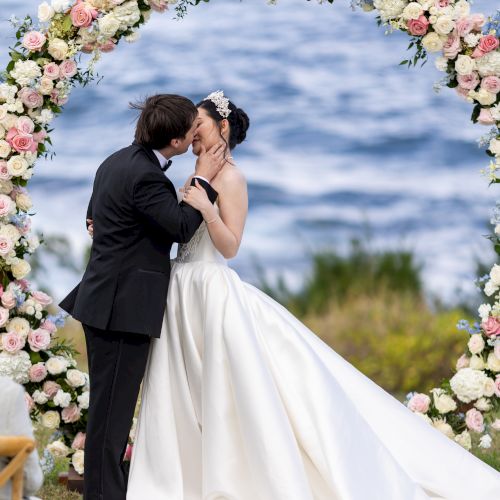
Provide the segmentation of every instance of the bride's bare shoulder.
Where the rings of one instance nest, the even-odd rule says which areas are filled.
[[[223,168],[216,178],[219,187],[221,191],[234,191],[235,189],[239,189],[246,190],[247,181],[243,172],[239,169],[237,165],[234,164],[230,166]],[[213,187],[217,190],[217,185]]]

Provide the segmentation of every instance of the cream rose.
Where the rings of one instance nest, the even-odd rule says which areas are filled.
[[[84,451],[82,450],[78,450],[73,454],[72,458],[72,462],[73,466],[78,474],[82,475],[84,472]]]
[[[54,83],[53,82],[50,78],[46,77],[42,77],[40,81],[40,83],[38,87],[38,91],[43,95],[50,95],[54,87]]]
[[[430,53],[435,52],[442,50],[443,46],[443,42],[437,33],[431,32],[427,34],[422,38],[422,44],[426,51]]]
[[[441,415],[455,410],[457,407],[456,403],[453,398],[442,391],[434,391],[433,394],[434,405]]]
[[[110,38],[114,36],[120,27],[120,21],[112,14],[106,14],[106,15],[98,19],[98,24],[100,35],[105,38]]]
[[[405,20],[418,19],[423,13],[423,9],[421,5],[419,3],[415,2],[410,2],[404,9],[402,15]]]
[[[485,88],[481,88],[477,91],[470,91],[468,96],[478,101],[481,105],[486,106],[496,103],[496,94],[489,92]]]
[[[475,68],[475,61],[470,57],[466,55],[461,54],[457,56],[455,64],[455,69],[459,75],[467,75],[472,73]]]
[[[455,28],[455,24],[451,17],[447,15],[444,15],[439,17],[433,25],[434,29],[438,34],[443,35],[447,35]]]
[[[47,411],[47,412],[43,414],[41,418],[42,424],[45,427],[49,429],[56,429],[59,427],[60,423],[60,416],[58,412],[56,411]]]
[[[468,347],[471,353],[474,354],[478,354],[484,350],[485,344],[481,334],[472,334],[468,342]]]
[[[500,360],[496,357],[494,352],[490,352],[487,359],[487,368],[492,371],[495,372],[500,372]]]
[[[71,449],[67,446],[60,440],[57,440],[47,445],[47,448],[52,455],[59,458],[66,457],[71,451]]]
[[[492,406],[489,400],[483,397],[482,397],[474,404],[475,408],[483,412],[485,412],[489,411],[492,407]]]
[[[63,60],[67,57],[69,50],[68,44],[64,40],[56,38],[49,42],[48,51],[53,58],[57,60]]]
[[[22,156],[18,155],[13,155],[7,162],[7,169],[9,174],[14,177],[19,177],[23,175],[27,171],[28,167],[28,163]]]
[[[482,370],[485,368],[485,364],[481,356],[476,355],[472,355],[469,361],[469,366],[471,369],[478,370]]]
[[[54,16],[55,12],[51,5],[49,5],[45,0],[43,3],[39,5],[38,10],[38,17],[40,22],[42,23],[49,22],[52,18]]]
[[[16,197],[16,204],[20,210],[26,212],[32,208],[32,201],[29,195],[25,193],[19,193]]]
[[[2,139],[1,141],[0,139],[0,158],[7,158],[11,152],[12,151],[10,146],[9,143]]]
[[[11,271],[13,275],[16,279],[21,279],[28,275],[31,270],[31,267],[29,263],[23,259],[15,258],[11,265]]]
[[[66,379],[69,385],[74,388],[80,387],[86,384],[85,374],[78,370],[75,369],[71,369],[67,371],[66,375]]]
[[[13,332],[15,333],[24,339],[26,339],[31,329],[29,323],[26,319],[18,317],[13,317],[8,323],[6,329],[9,332]]]
[[[50,358],[46,362],[46,367],[49,373],[53,375],[57,375],[64,372],[68,367],[68,363],[66,359],[60,356],[55,356]]]

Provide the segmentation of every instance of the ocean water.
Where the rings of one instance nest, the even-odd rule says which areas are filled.
[[[128,102],[157,92],[182,93],[195,101],[220,88],[252,118],[247,141],[234,151],[234,157],[248,179],[251,206],[241,250],[232,264],[245,280],[255,282],[257,261],[271,279],[283,274],[291,287],[298,286],[308,270],[311,251],[333,246],[345,252],[351,238],[370,232],[371,247],[413,249],[424,266],[425,287],[431,292],[452,301],[458,289],[471,290],[476,258],[493,259],[488,241],[484,239],[496,193],[478,173],[489,161],[475,141],[489,129],[470,123],[470,106],[447,87],[436,95],[432,85],[442,77],[430,61],[424,68],[408,69],[397,64],[405,58],[408,39],[404,34],[387,35],[375,23],[375,14],[351,10],[347,2],[321,5],[303,0],[282,0],[275,6],[268,6],[265,0],[214,0],[192,9],[184,20],[173,20],[173,13],[154,15],[135,44],[122,43],[113,54],[104,54],[97,68],[103,78],[98,85],[75,89],[63,115],[54,122],[53,142],[56,155],[52,160],[40,161],[30,187],[37,213],[32,225],[46,234],[65,234],[73,241],[75,256],[80,258],[88,239],[83,222],[94,174],[101,161],[110,153],[132,142],[135,114],[127,108]],[[37,1],[3,0],[0,13],[0,65],[4,68],[13,31],[5,20],[12,15],[36,14]],[[52,265],[51,287],[59,299],[76,283],[79,276]],[[187,154],[176,159],[168,174],[179,187],[193,170],[193,155]],[[474,11],[494,12],[494,0],[477,2]]]

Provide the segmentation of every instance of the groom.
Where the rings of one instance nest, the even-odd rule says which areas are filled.
[[[134,108],[141,110],[133,144],[112,154],[98,167],[86,219],[93,219],[93,241],[89,263],[80,283],[59,305],[82,323],[86,339],[90,378],[90,395],[85,452],[84,500],[126,500],[126,479],[121,467],[140,386],[145,369],[151,337],[160,337],[170,275],[170,250],[174,242],[184,243],[189,241],[202,221],[202,214],[183,202],[179,204],[174,186],[164,173],[171,163],[170,157],[185,153],[191,144],[197,125],[197,109],[191,101],[181,96],[163,94],[153,96]],[[217,192],[208,184],[224,164],[224,146],[219,144],[199,157],[196,163],[195,176],[206,191],[212,203],[217,199]]]

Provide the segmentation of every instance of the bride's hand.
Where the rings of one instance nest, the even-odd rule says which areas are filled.
[[[197,179],[195,179],[195,186],[189,186],[181,189],[181,192],[183,192],[183,201],[204,214],[205,212],[209,211],[213,208],[211,203],[205,190],[199,183]]]

